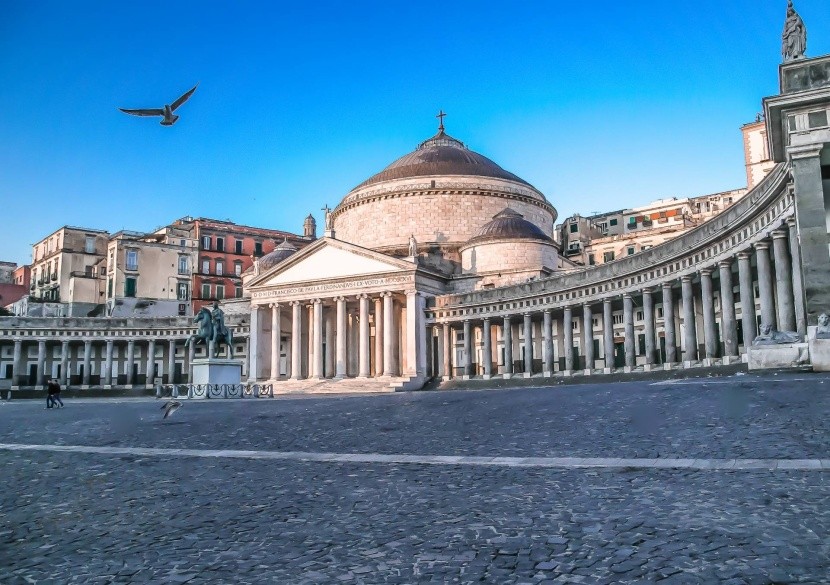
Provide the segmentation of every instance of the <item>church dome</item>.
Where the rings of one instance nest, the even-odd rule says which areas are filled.
[[[481,227],[465,245],[466,247],[490,241],[506,239],[517,239],[538,240],[552,243],[553,239],[548,236],[536,225],[524,219],[523,215],[510,208],[507,208],[494,216],[492,220]]]
[[[298,250],[295,246],[287,242],[287,238],[281,243],[275,249],[258,260],[259,268],[260,272],[265,271],[275,266],[290,256]]]
[[[372,185],[392,180],[431,176],[472,176],[496,178],[515,182],[531,187],[529,183],[502,168],[492,160],[469,149],[460,141],[448,135],[442,128],[436,135],[420,144],[416,150],[398,159],[381,171],[356,187],[353,191]]]

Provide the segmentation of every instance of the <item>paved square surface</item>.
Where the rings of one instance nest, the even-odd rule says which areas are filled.
[[[0,403],[0,507],[0,583],[665,583],[830,583],[830,377],[782,376],[748,376],[652,384],[636,383],[511,390],[416,393],[377,396],[190,401],[168,420],[161,420],[160,403],[152,400],[81,400],[68,393],[64,410],[44,410],[44,400]]]

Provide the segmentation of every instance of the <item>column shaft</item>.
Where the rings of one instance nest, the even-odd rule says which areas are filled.
[[[563,326],[564,352],[565,370],[569,372],[573,371],[574,367],[573,344],[573,315],[572,308],[568,307],[564,309]]]
[[[384,363],[383,374],[390,377],[397,375],[395,368],[395,357],[393,353],[395,348],[394,343],[394,338],[397,333],[394,324],[394,307],[392,293],[384,293],[383,298],[384,335],[383,344],[383,351]]]
[[[471,323],[468,319],[463,322],[463,338],[464,364],[464,376],[469,377],[474,375],[473,366],[472,330]]]
[[[796,331],[796,326],[793,293],[793,282],[792,269],[787,238],[789,232],[785,229],[773,231],[773,247],[775,262],[775,280],[777,288],[777,306],[778,328],[783,331]]]
[[[347,322],[347,306],[345,297],[338,297],[336,300],[336,352],[335,377],[339,379],[347,377],[347,331],[348,327]]]
[[[794,308],[796,324],[796,331],[806,337],[807,333],[807,322],[805,309],[804,286],[800,245],[795,218],[790,218],[788,221],[790,252],[792,261],[793,285]]]
[[[126,362],[127,372],[127,385],[135,385],[135,341],[131,339],[127,344],[127,358]]]
[[[543,367],[544,375],[550,377],[554,371],[553,357],[554,353],[553,349],[552,314],[552,310],[545,310],[543,314],[543,359],[544,363]]]
[[[168,383],[171,384],[175,383],[174,377],[175,369],[176,341],[172,339],[168,341]]]
[[[739,285],[742,319],[742,329],[744,344],[745,348],[749,348],[757,335],[756,309],[751,262],[751,254],[748,252],[740,252],[738,256],[739,280]]]
[[[451,334],[452,334],[449,322],[442,325],[443,347],[443,380],[449,380],[453,377],[451,361],[451,349],[452,345]]]
[[[603,345],[605,368],[607,370],[613,369],[615,366],[614,352],[615,354],[614,337],[614,332],[612,299],[603,299]]]
[[[532,376],[533,352],[533,335],[532,316],[529,312],[523,315],[524,356],[524,373],[526,377]]]
[[[724,344],[724,356],[735,357],[739,355],[738,346],[736,316],[734,300],[732,269],[732,261],[723,261],[719,263],[720,279],[721,307],[721,332]]]
[[[14,341],[13,357],[12,372],[12,386],[19,386],[22,378],[22,340],[16,338]]]
[[[774,285],[769,253],[769,242],[761,242],[756,245],[756,257],[758,272],[758,280],[761,309],[761,326],[768,325],[774,329],[777,328],[777,319],[774,302]]]
[[[113,354],[114,340],[106,340],[106,351],[104,367],[101,384],[107,386],[112,385],[112,376]]]
[[[666,363],[672,364],[677,362],[677,358],[675,320],[674,297],[673,289],[671,283],[664,283],[662,288],[663,312],[666,353]]]
[[[146,385],[151,385],[154,383],[155,373],[155,340],[151,339],[148,343],[148,349],[146,365]],[[86,365],[84,369],[86,376]]]
[[[368,378],[370,375],[370,332],[369,309],[369,297],[362,294],[359,298],[359,371],[358,376],[362,378]]]
[[[271,304],[271,351],[270,378],[276,381],[280,376],[280,356],[281,334],[281,306],[278,304]]]
[[[65,386],[69,383],[70,377],[69,354],[70,350],[68,341],[62,341],[61,348],[61,361],[60,384]]]
[[[504,317],[503,326],[504,363],[503,368],[505,378],[509,378],[513,372],[513,354],[512,331],[512,327],[511,318],[509,317]]]
[[[374,321],[376,334],[375,335],[375,376],[382,376],[384,371],[384,344],[385,346],[384,333],[383,301],[382,297],[374,300]]]
[[[37,372],[36,379],[36,384],[40,386],[45,385],[46,374],[45,370],[46,358],[46,343],[43,339],[38,342]]]
[[[298,380],[302,378],[302,307],[301,303],[296,301],[291,304],[292,308],[291,352],[291,380]]]
[[[485,379],[490,379],[492,376],[492,335],[491,322],[489,318],[485,318],[483,321],[482,333],[483,345],[482,359],[483,363],[483,374]]]
[[[685,276],[681,278],[682,288],[683,317],[685,348],[685,361],[691,362],[697,360],[697,337],[695,319],[695,311],[692,281],[690,276]]]
[[[656,363],[656,339],[655,316],[654,304],[652,290],[647,288],[642,291],[645,334],[645,342],[646,364],[653,365]]]
[[[91,368],[91,358],[92,340],[85,340],[84,343],[83,364],[83,368],[82,385],[86,386],[90,386]]]
[[[707,359],[711,359],[717,357],[718,351],[718,343],[716,331],[713,289],[712,273],[711,269],[704,269],[700,272],[701,276],[701,294],[703,313],[704,335],[705,354]]]
[[[323,305],[321,299],[316,299],[313,303],[313,377],[317,379],[322,379],[324,375],[323,333]]]
[[[586,304],[583,307],[583,333],[582,337],[583,345],[583,349],[585,357],[585,370],[593,370],[595,365],[595,358],[593,332],[593,315],[591,307]]]
[[[625,338],[624,342],[625,356],[625,361],[626,367],[631,368],[636,365],[636,354],[634,330],[633,299],[629,293],[623,296],[624,308],[624,324]]]

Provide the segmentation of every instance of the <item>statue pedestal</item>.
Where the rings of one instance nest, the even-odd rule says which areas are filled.
[[[749,370],[755,370],[785,368],[802,366],[808,364],[810,360],[810,355],[809,348],[807,343],[790,343],[786,344],[751,346],[748,350],[748,360]]]
[[[205,359],[194,359],[192,367],[193,374],[191,383],[195,385],[214,384],[241,384],[242,372],[242,362],[238,360],[218,358],[209,358]]]

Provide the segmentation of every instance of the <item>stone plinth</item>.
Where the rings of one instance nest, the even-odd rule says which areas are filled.
[[[790,344],[755,346],[750,347],[748,351],[748,358],[749,370],[757,370],[783,368],[796,367],[808,364],[810,360],[810,355],[808,343],[794,343]]]
[[[809,341],[809,345],[810,359],[813,367],[813,371],[818,372],[830,372],[830,339],[819,339],[811,338]]]
[[[193,372],[192,384],[198,385],[209,384],[240,384],[242,375],[242,362],[238,360],[215,358],[207,359],[195,359],[192,366]]]

